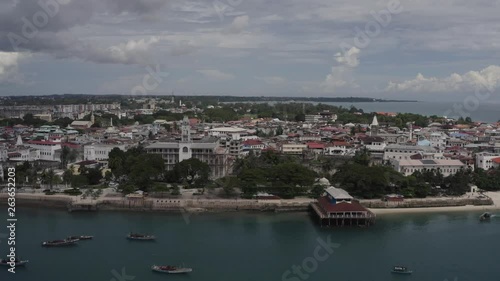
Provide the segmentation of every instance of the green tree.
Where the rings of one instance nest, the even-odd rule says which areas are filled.
[[[191,188],[202,188],[203,192],[207,183],[209,179],[210,173],[210,169],[209,165],[195,158],[190,158],[192,159],[184,160],[175,164],[173,168],[174,179],[180,183],[185,183]]]

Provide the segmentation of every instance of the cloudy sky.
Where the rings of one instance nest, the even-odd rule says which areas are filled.
[[[72,93],[95,94],[128,94],[132,93],[165,94],[205,94],[303,96],[363,96],[383,98],[429,100],[454,100],[472,95],[478,89],[486,89],[497,99],[500,85],[500,0],[399,0],[272,0],[218,0],[214,1],[164,0],[0,0],[0,95],[53,94]]]

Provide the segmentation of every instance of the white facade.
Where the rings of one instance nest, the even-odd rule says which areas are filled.
[[[37,150],[39,150],[40,154],[40,156],[39,160],[46,161],[56,161],[60,162],[60,159],[56,158],[56,151],[61,149],[61,142],[59,141],[29,141],[27,144],[28,146]]]
[[[216,128],[210,129],[209,134],[211,136],[218,137],[224,135],[231,137],[231,139],[236,140],[238,140],[243,136],[247,135],[247,130],[243,128],[235,127],[218,127],[220,128]]]
[[[422,159],[444,159],[443,153],[431,147],[418,146],[404,145],[389,145],[384,148],[384,153],[383,160],[398,159],[409,159],[413,155],[420,154],[422,157]]]
[[[287,154],[302,154],[304,150],[308,149],[307,148],[307,145],[301,144],[283,144],[281,148],[282,153]]]
[[[447,176],[452,175],[459,171],[468,167],[467,165],[458,160],[401,160],[393,159],[391,162],[395,170],[401,173],[406,176],[412,175],[416,171],[423,172],[429,170],[439,170],[443,176]]]
[[[476,168],[480,168],[484,170],[488,170],[495,166],[493,162],[492,159],[499,157],[500,157],[500,154],[496,153],[481,152],[476,154]]]
[[[107,160],[109,159],[109,154],[114,148],[118,148],[123,151],[127,151],[127,146],[124,144],[112,144],[94,143],[96,144],[84,145],[84,160],[94,160],[98,161]]]
[[[446,141],[448,137],[443,133],[432,133],[429,139],[431,147],[444,148],[446,147]]]

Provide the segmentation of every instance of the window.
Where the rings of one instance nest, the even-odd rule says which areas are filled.
[[[183,148],[182,152],[185,153],[189,152],[188,151],[188,148],[187,147],[183,147]]]

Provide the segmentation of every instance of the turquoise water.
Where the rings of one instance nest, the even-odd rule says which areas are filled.
[[[101,281],[198,280],[236,281],[273,280],[349,280],[370,281],[411,280],[439,281],[448,280],[467,281],[498,280],[500,272],[498,264],[500,219],[494,218],[488,223],[480,223],[478,219],[479,213],[428,214],[387,216],[379,217],[376,225],[366,229],[322,229],[314,225],[308,214],[200,214],[187,217],[169,214],[104,212],[96,213],[70,213],[54,210],[18,209],[17,255],[30,261],[26,268],[18,268],[16,274],[0,271],[0,280],[73,281]],[[44,248],[39,245],[44,240],[64,238],[69,235],[95,235],[94,240],[79,242],[78,246],[67,248]],[[188,275],[168,275],[152,272],[149,267],[153,264],[184,264],[195,270]],[[321,261],[311,261],[320,239],[326,242],[328,238],[339,245],[325,260],[326,251],[320,247]],[[153,233],[158,237],[156,242],[127,241],[124,236],[131,231]],[[391,267],[398,264],[406,265],[415,271],[410,276],[399,276],[390,273]],[[291,273],[283,278],[283,274],[293,266],[304,264],[311,267],[308,274],[302,268],[302,276]],[[7,255],[5,240],[0,245],[2,255]],[[113,272],[117,273],[126,272],[125,278],[116,278]]]

